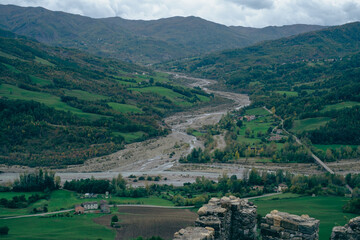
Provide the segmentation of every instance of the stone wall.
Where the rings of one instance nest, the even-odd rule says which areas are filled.
[[[357,217],[350,220],[349,223],[344,226],[338,226],[334,227],[332,231],[331,240],[360,240],[360,217]]]
[[[262,219],[261,228],[261,234],[263,240],[280,240],[284,239],[301,240],[314,240],[319,238],[318,232],[319,230],[319,221],[314,218],[311,218],[307,215],[298,216],[283,212],[278,212],[277,210],[273,210],[270,214],[268,214]]]
[[[229,240],[237,239],[250,240],[256,239],[256,218],[257,214],[256,210],[256,206],[246,200],[230,196],[232,197],[224,197],[220,199],[212,198],[209,203],[200,208],[198,212],[199,216],[195,223],[196,227],[211,227],[214,231],[214,239]]]

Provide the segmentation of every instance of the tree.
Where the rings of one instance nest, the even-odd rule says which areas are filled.
[[[4,227],[0,227],[0,235],[8,235],[9,229],[7,226],[2,226]]]
[[[277,109],[273,106],[271,109],[272,114],[275,114],[276,110]]]
[[[242,120],[238,120],[236,124],[240,129],[243,125],[243,124]]]
[[[113,215],[111,219],[112,224],[114,222],[118,222],[118,218],[117,215]]]

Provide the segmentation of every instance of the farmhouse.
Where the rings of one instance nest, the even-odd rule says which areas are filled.
[[[75,213],[78,214],[84,214],[84,207],[83,207],[80,205],[75,205]]]
[[[93,210],[98,209],[98,204],[95,200],[95,202],[86,202],[82,204],[85,210]]]

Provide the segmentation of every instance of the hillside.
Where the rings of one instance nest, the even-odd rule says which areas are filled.
[[[219,50],[249,46],[259,41],[288,36],[324,28],[320,26],[297,25],[281,27],[270,27],[261,29],[234,27],[229,27],[211,22],[195,17],[176,17],[151,21],[127,20],[118,17],[101,19],[97,19],[61,12],[50,11],[43,8],[26,8],[10,5],[0,5],[0,27],[13,32],[33,38],[44,43],[59,46],[77,48],[98,55],[141,63],[151,63],[165,61],[203,54]]]
[[[223,79],[229,82],[237,82],[237,74],[242,74],[244,70],[264,66],[270,66],[276,64],[285,64],[316,60],[333,59],[339,58],[357,51],[360,47],[360,23],[356,22],[313,32],[307,33],[299,35],[261,43],[245,48],[230,50],[209,54],[203,57],[194,58],[189,60],[183,60],[176,62],[171,62],[165,66],[172,70],[189,72],[212,78]]]
[[[343,157],[350,158],[360,143],[360,124],[359,120],[360,92],[359,78],[360,48],[360,23],[356,22],[319,31],[262,43],[254,46],[241,49],[220,52],[197,58],[169,63],[165,66],[174,71],[183,71],[197,75],[218,79],[230,89],[250,93],[252,101],[252,107],[265,107],[274,111],[285,120],[284,127],[300,136],[305,137],[313,143],[318,145],[321,150],[328,148],[321,145],[338,144],[332,147],[342,149],[336,152],[328,152],[328,156],[318,154],[327,160],[341,159]],[[348,153],[344,153],[346,145],[352,145]]]
[[[142,140],[167,133],[167,129],[160,127],[159,123],[164,115],[210,101],[210,96],[198,89],[189,89],[173,85],[166,74],[155,73],[143,67],[111,59],[104,59],[71,49],[49,47],[40,43],[32,41],[2,30],[0,34],[0,115],[2,120],[0,124],[0,163],[28,165],[33,166],[78,164],[89,158],[110,153],[122,148],[125,143]]]

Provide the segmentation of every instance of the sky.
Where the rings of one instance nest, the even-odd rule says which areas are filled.
[[[276,26],[295,24],[339,25],[360,20],[360,0],[0,0],[0,4],[12,4],[22,6],[40,6],[52,10],[62,11],[97,18],[112,17],[117,16],[128,19],[139,19],[148,20],[178,16],[195,16],[226,25],[255,27]]]

